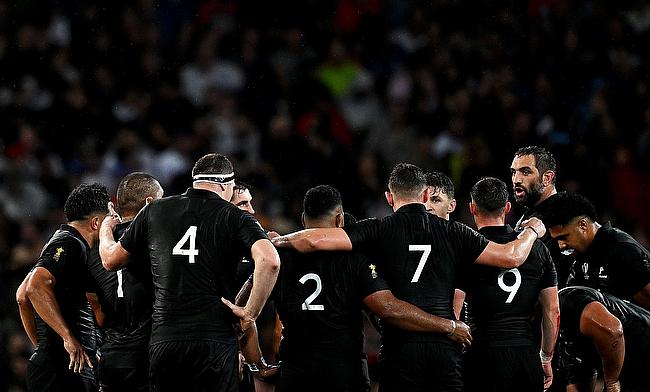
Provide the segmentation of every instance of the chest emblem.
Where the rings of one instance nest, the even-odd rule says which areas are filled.
[[[584,279],[587,280],[589,279],[588,272],[589,268],[589,264],[587,263],[583,263],[581,267],[582,271],[584,275]]]
[[[374,264],[370,264],[369,267],[369,268],[371,272],[371,276],[374,280],[375,279],[379,276],[378,275],[376,271],[376,266]]]
[[[53,257],[54,261],[56,261],[58,262],[61,256],[64,252],[64,248],[60,247],[58,248],[57,248],[55,253]]]

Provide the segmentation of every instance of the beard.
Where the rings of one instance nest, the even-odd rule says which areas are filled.
[[[530,190],[522,185],[518,185],[513,188],[515,191],[515,199],[518,204],[526,207],[531,208],[536,205],[541,198],[543,191],[544,187],[541,182],[537,182],[530,187]],[[517,196],[516,191],[518,189],[523,190],[524,194],[521,196]]]

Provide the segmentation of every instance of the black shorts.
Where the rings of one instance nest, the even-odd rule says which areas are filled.
[[[474,347],[466,354],[466,364],[464,368],[465,391],[506,392],[517,392],[521,391],[543,392],[544,375],[539,356],[539,350],[532,346],[523,346],[521,347]]]
[[[238,392],[238,347],[236,343],[222,343],[211,341],[175,341],[152,344],[150,348],[150,380],[152,392],[178,391],[187,392],[213,391],[232,392]]]
[[[139,351],[107,349],[105,350],[100,350],[99,360],[97,367],[97,378],[103,392],[147,392],[149,389],[149,354],[148,349]]]
[[[97,390],[94,379],[82,377],[79,373],[74,373],[72,370],[68,369],[69,357],[61,355],[54,357],[35,352],[28,362],[26,379],[28,391],[39,392],[43,391],[56,392],[62,391],[81,392],[88,392]]]
[[[404,391],[411,391],[444,392],[451,391],[458,392],[462,390],[461,365],[460,349],[450,341],[442,341],[438,342],[408,342],[392,346],[383,346],[380,354],[379,369],[379,392]]]
[[[367,378],[367,362],[358,354],[344,357],[324,354],[314,358],[314,352],[304,356],[295,356],[283,362],[280,369],[280,375],[277,387],[277,392],[300,392],[304,391],[319,392],[329,392],[333,391],[348,392],[361,392],[369,390],[369,382]]]
[[[650,371],[648,371],[648,363],[650,363],[650,330],[645,324],[635,323],[630,323],[624,328],[625,340],[625,359],[620,376],[621,387],[622,391],[631,392],[647,392],[650,388]]]

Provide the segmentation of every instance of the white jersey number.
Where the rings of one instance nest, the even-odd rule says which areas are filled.
[[[117,291],[117,296],[118,298],[122,298],[124,297],[123,284],[123,270],[121,269],[117,271],[117,278],[118,282]]]
[[[174,247],[172,251],[172,255],[176,255],[189,256],[189,263],[195,263],[195,258],[199,253],[195,246],[196,246],[196,238],[197,226],[190,226],[181,239],[177,243]],[[188,241],[189,238],[189,249],[184,249],[182,248]]]
[[[419,281],[420,276],[423,270],[425,264],[431,252],[431,245],[409,245],[409,251],[419,251],[423,252],[415,272],[412,278],[411,283],[415,283]]]
[[[516,268],[512,268],[514,269],[504,270],[499,274],[498,279],[498,284],[500,288],[509,294],[508,298],[506,299],[505,303],[511,303],[521,285],[522,280],[520,271]],[[504,275],[507,273],[512,273],[515,278],[514,284],[509,286],[505,284],[504,279]]]
[[[315,305],[311,303],[317,298],[320,293],[322,289],[322,283],[320,277],[316,274],[312,273],[308,273],[301,277],[299,281],[300,283],[305,284],[309,280],[314,280],[316,283],[316,290],[309,296],[305,300],[302,305],[302,310],[324,310],[324,305]]]

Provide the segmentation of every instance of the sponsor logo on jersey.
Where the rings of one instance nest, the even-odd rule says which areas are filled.
[[[64,252],[64,248],[60,247],[58,248],[57,248],[55,253],[53,257],[54,261],[59,261],[59,260],[61,256]]]
[[[376,266],[374,264],[370,264],[369,267],[369,268],[371,272],[371,276],[374,280],[375,279],[379,276],[378,275],[376,271]]]

